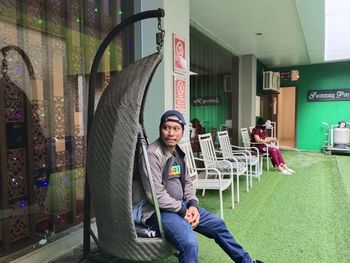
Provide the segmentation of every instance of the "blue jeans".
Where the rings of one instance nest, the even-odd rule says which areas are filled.
[[[179,263],[198,263],[198,243],[194,231],[195,231],[209,238],[214,239],[233,261],[237,263],[252,263],[252,260],[250,256],[236,241],[232,235],[231,235],[222,219],[202,208],[199,208],[200,216],[200,221],[198,226],[194,230],[192,227],[186,220],[177,214],[171,212],[161,211],[161,216],[165,237],[179,252]],[[157,219],[155,213],[147,222],[147,224],[155,229],[158,229]]]

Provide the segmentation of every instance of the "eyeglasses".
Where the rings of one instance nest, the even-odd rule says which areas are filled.
[[[161,128],[166,131],[170,131],[173,130],[174,132],[178,132],[182,130],[182,127],[176,126],[162,125]]]

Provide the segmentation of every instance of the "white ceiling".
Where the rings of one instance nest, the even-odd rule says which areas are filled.
[[[212,0],[190,0],[190,12],[191,24],[201,28],[206,31],[212,38],[217,39],[222,43],[236,55],[241,55],[254,54],[263,64],[269,68],[324,63],[324,0]],[[256,33],[264,33],[260,37]]]

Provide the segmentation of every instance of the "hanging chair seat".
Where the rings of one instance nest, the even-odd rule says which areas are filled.
[[[138,173],[138,163],[135,155],[138,150],[137,139],[143,128],[142,118],[142,111],[146,93],[152,77],[162,58],[161,53],[155,53],[132,64],[116,75],[109,86],[104,91],[98,104],[89,134],[87,156],[87,177],[96,218],[99,243],[103,252],[121,259],[143,261],[157,259],[168,256],[174,253],[174,249],[170,244],[160,237],[150,238],[142,238],[137,236],[132,214],[132,188],[134,173]]]

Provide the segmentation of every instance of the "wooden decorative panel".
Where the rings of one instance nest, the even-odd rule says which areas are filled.
[[[74,139],[74,146],[73,150],[74,158],[75,162],[74,167],[79,168],[84,167],[85,165],[86,150],[85,145],[86,145],[85,136],[75,136]]]
[[[28,15],[26,16],[27,20],[27,25],[28,27],[36,29],[40,31],[45,27],[44,20],[44,18],[42,16],[43,11],[41,7],[45,6],[44,3],[45,0],[27,0],[27,4],[25,5],[27,9],[27,11],[26,9]]]
[[[102,26],[101,31],[105,34],[107,35],[112,29],[114,25],[113,26],[113,21],[111,17],[105,16],[104,15],[102,22]]]
[[[16,27],[12,24],[8,22],[2,21],[0,24],[0,29],[1,35],[0,42],[0,46],[3,47],[11,44],[12,45],[16,45],[17,43],[17,32]],[[7,2],[5,1],[0,1],[0,6],[1,6],[3,2]]]
[[[87,7],[86,22],[86,26],[87,34],[91,36],[96,36],[96,35],[98,32],[98,21],[97,16],[98,18],[98,13],[96,12],[95,11],[96,6],[95,5],[93,2],[87,1]]]
[[[63,36],[64,32],[65,22],[65,17],[63,11],[63,1],[61,0],[50,0],[52,1],[47,1],[48,7],[48,12],[50,15],[48,16],[49,26],[49,31],[53,34],[60,35],[58,36]]]
[[[90,38],[89,39],[89,43],[86,49],[87,54],[86,63],[87,69],[86,67],[86,72],[90,72],[90,71],[94,57],[100,44],[100,41],[96,39]],[[104,61],[104,57],[102,57],[101,65],[103,65]]]
[[[9,81],[5,87],[5,116],[6,122],[23,122],[24,120],[24,96],[22,90],[15,85],[14,83],[9,83]]]
[[[72,76],[70,76],[67,81],[68,81],[72,96],[71,98],[73,102],[75,112],[79,112],[79,100],[78,83],[78,76],[76,75]]]
[[[69,70],[70,74],[81,74],[82,72],[82,66],[81,68],[82,62],[82,53],[83,51],[81,47],[72,46],[71,49],[72,49],[71,54],[68,59],[70,60],[68,62],[69,66]]]
[[[71,16],[73,21],[76,21],[72,18],[76,18],[80,16],[80,12],[82,9],[81,4],[80,6],[81,1],[67,1],[67,9],[69,16]]]
[[[7,151],[7,158],[8,180],[8,195],[10,200],[13,199],[25,196],[28,191],[27,187],[26,168],[25,149],[13,149]]]
[[[43,71],[46,70],[47,60],[48,60],[46,55],[44,46],[42,44],[42,35],[38,33],[31,33],[30,35],[30,39],[28,39],[29,43],[29,55],[34,71],[36,80],[37,79],[42,80],[43,78]]]
[[[58,139],[63,139],[65,136],[65,128],[64,109],[64,97],[59,97],[55,96],[54,99],[54,118],[55,124],[54,137],[56,137]]]
[[[59,171],[65,171],[67,166],[67,155],[68,155],[67,151],[59,151],[61,152],[56,152],[56,169],[54,170]]]
[[[44,102],[45,101],[33,100],[32,103],[32,120],[33,140],[33,144],[36,145],[46,144],[47,142],[47,133],[48,135],[47,126],[47,120],[46,122],[47,114],[45,113]]]
[[[64,40],[58,37],[50,37],[49,40],[49,51],[52,55],[56,55],[62,58],[65,54],[65,44]],[[61,71],[57,73],[63,74],[62,70],[62,66],[61,68],[58,69]],[[54,73],[56,73],[55,71]]]
[[[19,201],[14,204],[9,206],[10,216],[9,215],[10,229],[10,242],[12,243],[14,242],[22,239],[28,237],[29,233],[29,222],[28,209],[28,205],[27,201]]]
[[[4,1],[0,1],[0,13],[1,15],[14,21],[15,21],[16,15],[16,0],[8,0]]]
[[[39,169],[46,168],[48,165],[48,155],[47,144],[37,144],[32,148],[34,149],[33,160],[33,165],[34,169]]]
[[[48,187],[44,184],[48,182],[43,181],[37,184],[41,184],[34,187],[35,193],[35,202],[38,207],[36,222],[39,222],[45,220],[49,218],[48,201]]]
[[[40,124],[40,122],[33,120],[32,124],[33,132],[33,144],[37,145],[46,144],[47,140],[47,139],[44,134],[43,129],[43,128]]]

